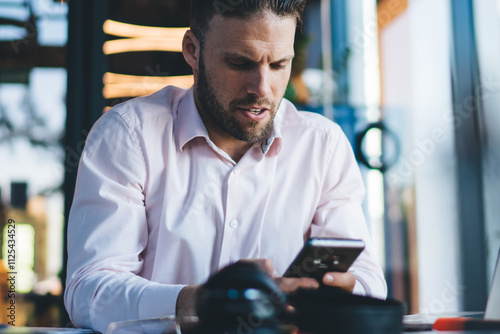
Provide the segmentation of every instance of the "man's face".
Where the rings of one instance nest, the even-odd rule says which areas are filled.
[[[269,136],[277,109],[283,97],[290,76],[291,62],[294,55],[293,46],[296,24],[295,18],[289,17],[283,18],[264,12],[253,16],[247,21],[235,18],[223,18],[216,16],[210,21],[210,30],[206,34],[205,42],[200,51],[198,70],[196,74],[195,95],[200,112],[207,128],[222,137],[252,143],[260,142]]]

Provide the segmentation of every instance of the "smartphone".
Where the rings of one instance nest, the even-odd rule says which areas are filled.
[[[366,246],[363,240],[355,239],[321,238],[310,238],[306,243],[295,259],[285,272],[284,277],[312,277],[321,281],[325,273],[330,272],[346,272]]]

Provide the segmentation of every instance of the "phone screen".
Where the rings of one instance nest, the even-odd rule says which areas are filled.
[[[359,255],[363,250],[365,246],[364,241],[356,239],[320,238],[311,238],[306,243],[295,259],[286,271],[283,277],[312,277],[321,281],[322,277],[328,272],[346,272]]]

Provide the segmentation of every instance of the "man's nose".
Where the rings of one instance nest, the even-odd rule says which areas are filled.
[[[268,69],[264,68],[257,68],[250,74],[249,81],[247,85],[247,93],[255,96],[259,98],[267,97],[270,95],[271,89],[270,74]]]

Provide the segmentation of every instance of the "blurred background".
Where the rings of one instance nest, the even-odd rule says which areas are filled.
[[[367,189],[365,212],[378,257],[384,268],[390,296],[406,302],[408,314],[484,310],[490,282],[500,245],[500,94],[500,0],[308,0],[302,31],[297,34],[295,60],[286,96],[304,110],[320,113],[340,124],[351,142],[362,169]],[[0,217],[2,265],[0,269],[0,310],[9,302],[7,291],[9,219],[16,221],[16,326],[71,326],[61,301],[65,275],[65,225],[72,199],[79,157],[92,124],[111,106],[134,97],[151,93],[169,84],[190,88],[193,81],[190,70],[180,53],[181,39],[189,23],[189,2],[185,0],[0,0]],[[217,5],[229,10],[234,1],[218,0]]]

